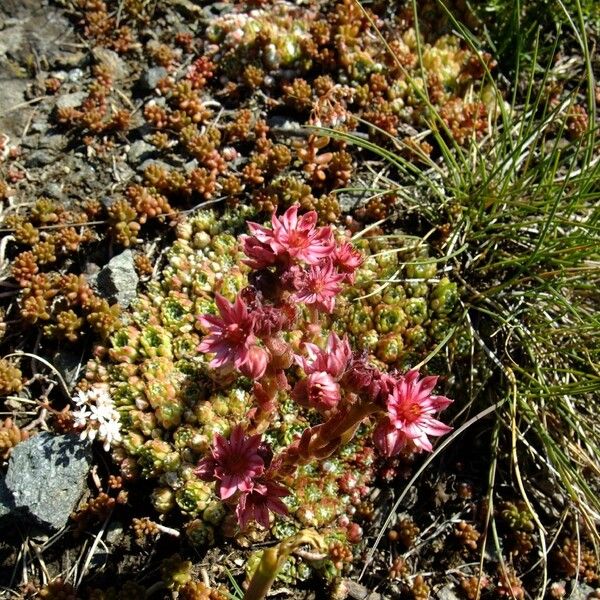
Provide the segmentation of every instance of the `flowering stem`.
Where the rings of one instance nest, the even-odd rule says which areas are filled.
[[[254,386],[254,394],[257,406],[251,412],[251,425],[248,429],[248,433],[255,434],[261,433],[265,431],[271,422],[271,416],[273,412],[278,391],[277,378],[266,375]]]
[[[266,597],[281,567],[290,554],[299,548],[304,545],[309,545],[323,553],[327,552],[327,547],[322,537],[315,530],[303,530],[297,534],[281,542],[275,546],[264,550],[259,564],[251,579],[243,600],[261,600]]]
[[[381,409],[378,405],[370,401],[364,403],[358,402],[347,410],[337,414],[324,423],[306,430],[299,440],[285,450],[282,463],[282,471],[286,474],[291,474],[298,465],[305,464],[314,458],[323,459],[329,457],[342,445],[351,440],[357,428],[364,419]]]

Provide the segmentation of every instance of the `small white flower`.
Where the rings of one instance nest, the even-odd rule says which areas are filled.
[[[73,401],[78,408],[73,413],[76,427],[84,427],[79,438],[93,440],[97,437],[103,444],[104,450],[109,451],[112,443],[121,441],[119,413],[115,410],[113,401],[106,385],[96,385],[86,391],[79,391]]]
[[[91,414],[86,408],[82,407],[75,411],[73,411],[74,423],[74,427],[85,427],[88,425],[88,421],[91,415]]]
[[[80,390],[74,398],[72,399],[75,404],[79,407],[87,405],[88,401],[88,397],[86,393]]]
[[[107,388],[104,386],[94,386],[90,391],[89,399],[93,401],[97,406],[102,407],[106,406],[112,408],[114,405],[113,401],[109,393]]]
[[[104,444],[103,446],[105,451],[109,451],[110,447],[113,442],[121,441],[122,437],[121,436],[119,423],[115,420],[111,420],[101,424],[98,431],[99,435],[99,439],[103,440]]]
[[[103,405],[95,405],[90,406],[91,415],[91,419],[101,423],[112,420],[114,417],[115,412],[113,407],[105,404]]]

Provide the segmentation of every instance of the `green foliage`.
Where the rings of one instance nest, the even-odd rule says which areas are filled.
[[[600,5],[594,0],[487,0],[483,2],[471,2],[470,6],[480,19],[486,35],[487,41],[492,46],[495,56],[499,58],[504,66],[512,68],[520,61],[529,60],[537,38],[541,35],[542,39],[551,40],[556,37],[558,31],[563,30],[569,36],[572,32],[571,25],[584,23],[596,32],[600,30]],[[552,48],[552,41],[547,47]]]
[[[600,502],[585,473],[600,461],[600,436],[595,424],[600,388],[599,358],[600,252],[599,219],[600,165],[588,44],[583,28],[578,27],[586,7],[574,1],[574,14],[564,13],[581,48],[581,87],[572,79],[566,82],[554,56],[546,56],[546,68],[524,70],[520,60],[513,65],[514,80],[508,89],[501,89],[489,73],[482,87],[493,98],[488,133],[480,142],[473,136],[465,148],[452,139],[437,108],[429,103],[429,124],[435,138],[439,160],[424,161],[418,168],[404,157],[404,143],[388,135],[380,146],[355,135],[324,129],[323,134],[350,142],[385,161],[389,185],[370,190],[374,193],[394,191],[402,200],[397,216],[421,223],[423,232],[443,232],[437,258],[460,284],[458,291],[442,285],[429,296],[429,307],[444,315],[448,300],[458,299],[462,311],[454,311],[454,328],[449,339],[441,337],[448,367],[464,387],[465,411],[499,402],[498,423],[506,425],[515,481],[538,529],[542,529],[525,488],[529,465],[535,464],[567,494],[590,529],[595,530],[591,516],[600,513]],[[531,65],[542,60],[540,35],[533,38]],[[402,307],[418,326],[422,306],[417,304]],[[452,22],[472,47],[478,42],[456,19]],[[470,361],[458,360],[452,349],[467,344]],[[517,35],[523,40],[529,33],[518,19]],[[586,9],[599,10],[590,3]]]

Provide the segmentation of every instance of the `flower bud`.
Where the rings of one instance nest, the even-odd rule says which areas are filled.
[[[248,356],[244,362],[240,367],[240,371],[245,375],[253,379],[259,379],[264,375],[269,359],[269,355],[267,351],[256,345],[249,348],[248,352]]]
[[[406,444],[406,438],[401,431],[395,428],[391,423],[387,417],[378,423],[373,433],[373,441],[380,452],[385,456],[390,457],[399,453]]]
[[[333,377],[327,373],[323,372],[317,372],[309,375],[306,379],[299,382],[295,387],[292,393],[292,397],[301,405],[311,407],[321,411],[329,410],[335,407],[341,398],[340,387]]]

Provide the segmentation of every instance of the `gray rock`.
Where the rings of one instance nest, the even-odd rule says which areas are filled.
[[[56,161],[57,156],[55,152],[51,150],[47,149],[42,149],[32,152],[27,158],[26,165],[29,167],[40,167],[45,166],[51,164]]]
[[[55,182],[48,182],[44,189],[44,194],[54,199],[62,199],[63,195],[62,186]]]
[[[79,68],[76,68],[69,71],[67,77],[68,81],[75,83],[79,82],[83,78],[85,74],[83,70]]]
[[[85,366],[84,355],[85,349],[81,347],[80,352],[73,352],[63,348],[60,352],[56,352],[53,357],[53,363],[57,368],[63,377],[69,389],[71,390],[79,379],[82,371],[85,371]]]
[[[360,197],[357,197],[356,195],[344,193],[339,193],[337,196],[340,206],[342,213],[349,213],[353,211],[356,207],[360,200]]]
[[[595,592],[594,588],[584,583],[574,583],[568,600],[587,600],[590,595]]]
[[[66,137],[62,135],[58,134],[54,134],[50,135],[47,135],[41,138],[39,146],[40,149],[46,149],[54,151],[61,151],[65,149],[68,145],[68,141]]]
[[[59,97],[56,101],[56,107],[60,109],[69,108],[75,108],[81,106],[81,105],[88,95],[86,92],[81,91],[63,95]]]
[[[120,542],[123,536],[124,528],[122,524],[118,521],[111,521],[108,525],[106,533],[106,542],[110,544],[116,544]]]
[[[284,132],[286,131],[301,132],[303,131],[303,126],[299,121],[292,120],[285,116],[276,115],[269,118],[268,123],[269,127],[276,130]]]
[[[133,252],[128,249],[111,259],[107,265],[98,273],[95,284],[99,294],[111,301],[115,301],[125,308],[129,306],[136,296],[136,290],[139,279],[135,269],[133,256]]]
[[[156,148],[142,140],[139,140],[131,144],[127,157],[130,164],[136,164],[149,158],[149,155],[155,152]]]
[[[48,122],[44,120],[45,121],[34,121],[30,127],[30,131],[35,133],[39,133],[43,134],[47,132],[50,127],[49,123]]]
[[[144,72],[144,73],[140,79],[140,83],[145,90],[150,91],[155,89],[160,79],[164,78],[168,74],[167,70],[163,67],[153,67]]]
[[[347,594],[347,596],[353,600],[385,600],[386,597],[376,592],[373,592],[364,586],[358,583],[348,579],[343,579],[341,583]]]
[[[436,593],[438,600],[460,600],[461,596],[456,593],[455,586],[451,585],[446,585],[441,588]]]
[[[5,79],[2,75],[2,71],[0,68],[0,130],[14,138],[19,138],[22,134],[30,117],[31,109],[26,109],[24,104],[25,98],[25,94],[29,80],[16,78]]]
[[[43,527],[57,530],[65,526],[71,513],[82,495],[86,484],[85,480],[91,464],[91,448],[89,442],[79,440],[78,435],[67,435],[55,436],[47,432],[42,432],[15,446],[11,455],[5,481],[6,486],[12,495],[14,503],[13,515],[32,520]]]
[[[14,508],[14,502],[11,491],[7,487],[5,482],[4,475],[0,473],[0,521],[4,517],[9,515],[13,512]]]
[[[7,27],[2,31],[2,35],[0,38],[0,57],[4,57],[12,53],[23,45],[24,37],[24,32],[21,26],[18,25],[13,27]]]
[[[135,171],[125,162],[119,161],[114,165],[113,169],[113,173],[116,181],[120,183],[129,181],[131,179],[135,176]]]
[[[117,195],[113,196],[107,196],[109,195],[100,197],[100,201],[103,205],[106,208],[110,208],[118,199]]]

